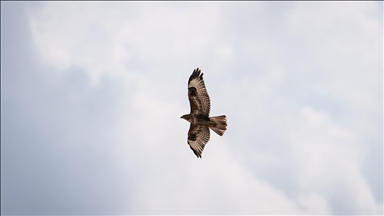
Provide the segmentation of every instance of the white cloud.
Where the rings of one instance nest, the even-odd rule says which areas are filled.
[[[140,189],[134,194],[134,198],[128,199],[125,206],[120,210],[124,212],[131,206],[136,206],[131,213],[144,214],[274,214],[297,214],[301,212],[295,207],[295,203],[288,199],[285,194],[277,190],[272,186],[265,182],[261,181],[253,175],[239,163],[226,146],[228,145],[225,141],[216,139],[212,137],[210,142],[206,148],[203,158],[204,160],[196,160],[195,156],[190,154],[190,151],[186,144],[181,146],[185,148],[178,148],[178,153],[173,157],[162,155],[164,152],[158,148],[167,148],[170,153],[176,147],[169,145],[176,144],[181,144],[174,142],[168,142],[161,139],[152,145],[159,145],[156,147],[147,145],[150,142],[141,142],[142,148],[151,155],[151,161],[147,161],[140,165],[146,177],[140,183]],[[171,131],[164,136],[175,136]],[[180,138],[174,138],[176,141]]]
[[[313,193],[304,193],[300,194],[298,200],[298,204],[303,210],[302,214],[309,214],[324,215],[328,215],[332,214],[332,210],[329,202],[327,198],[321,194],[312,192]]]
[[[382,26],[379,21],[370,15],[374,11],[379,9],[377,4],[362,2],[334,2],[330,3],[321,2],[311,3],[296,4],[288,16],[290,33],[290,37],[300,40],[309,58],[309,62],[303,62],[304,65],[311,65],[304,73],[314,73],[308,70],[313,69],[322,71],[322,77],[323,81],[314,86],[319,91],[338,101],[342,101],[357,108],[378,112],[380,106],[380,102],[379,98],[382,87],[382,79],[378,79],[382,74]]]
[[[348,205],[352,205],[359,214],[379,214],[383,210],[374,198],[371,189],[368,185],[361,169],[362,159],[361,153],[363,144],[357,135],[333,122],[330,116],[325,113],[316,111],[309,107],[302,109],[299,115],[290,119],[290,129],[286,131],[294,160],[295,160],[299,171],[298,182],[301,193],[305,196],[314,196],[310,193],[316,193],[327,198],[328,202],[341,203],[351,201]],[[337,208],[338,214],[346,214],[351,212],[345,212]],[[321,214],[326,214],[329,212],[321,212]],[[325,209],[329,209],[328,205]]]
[[[220,42],[221,35],[218,10],[219,8],[217,4],[199,2],[184,4],[179,3],[169,4],[159,2],[149,3],[120,2],[111,4],[103,2],[92,3],[88,2],[77,3],[57,2],[53,3],[47,2],[40,10],[38,15],[31,16],[31,28],[36,48],[44,61],[60,71],[64,71],[71,66],[76,66],[84,69],[95,85],[103,75],[122,77],[126,74],[141,70],[168,68],[173,68],[176,62],[180,64],[200,63],[208,61],[226,62],[234,58],[231,47]]]

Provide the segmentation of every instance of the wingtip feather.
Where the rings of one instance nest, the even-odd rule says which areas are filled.
[[[194,69],[193,72],[188,81],[188,84],[190,84],[190,82],[194,79],[202,80],[203,78],[203,73],[200,72],[202,71],[198,68],[196,69]]]

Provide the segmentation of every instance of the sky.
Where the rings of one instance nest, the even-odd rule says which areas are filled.
[[[96,214],[100,215],[133,214],[223,214],[358,215],[383,214],[383,6],[382,2],[169,2],[1,2],[1,214],[68,215]],[[228,129],[222,138],[212,132],[201,159],[196,157],[187,144],[189,123],[179,117],[190,112],[186,82],[196,67],[201,68],[211,101],[211,116],[227,115]]]

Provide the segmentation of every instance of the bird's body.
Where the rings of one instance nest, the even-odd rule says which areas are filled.
[[[190,128],[188,132],[188,137],[187,141],[196,156],[201,158],[202,151],[203,151],[206,144],[210,138],[210,133],[209,128],[211,129],[219,135],[222,136],[227,128],[227,121],[225,115],[213,117],[209,117],[210,107],[210,99],[205,86],[203,78],[203,74],[199,68],[196,68],[193,72],[189,79],[188,84],[188,96],[190,104],[191,110],[190,114],[186,114],[181,117],[191,123]]]
[[[208,126],[213,126],[213,124],[210,120],[208,116],[203,114],[188,114],[184,116],[184,117],[187,121],[193,124],[197,124],[203,126],[205,126],[210,127]]]

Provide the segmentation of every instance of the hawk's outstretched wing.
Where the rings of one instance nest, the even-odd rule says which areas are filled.
[[[193,151],[197,157],[201,158],[201,155],[207,142],[209,141],[210,137],[210,132],[208,127],[190,123],[190,128],[188,132],[188,143]]]
[[[190,103],[191,110],[191,114],[203,114],[207,116],[209,116],[210,108],[210,99],[205,86],[203,78],[203,74],[199,68],[198,68],[193,71],[193,72],[189,79],[188,84],[188,96]]]

